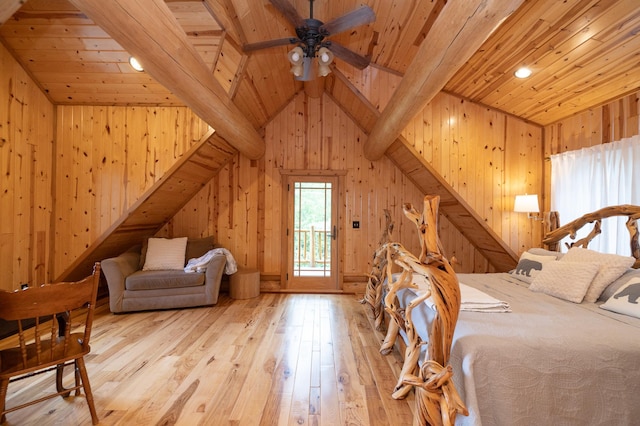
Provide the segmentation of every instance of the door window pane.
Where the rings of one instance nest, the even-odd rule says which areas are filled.
[[[293,243],[293,270],[294,276],[308,276],[329,277],[331,273],[331,246],[332,242],[331,203],[331,195],[332,187],[331,182],[294,182],[294,220]]]

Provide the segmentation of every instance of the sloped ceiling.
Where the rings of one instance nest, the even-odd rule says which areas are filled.
[[[544,125],[640,88],[639,50],[640,4],[635,1],[537,0],[524,2],[493,34],[445,85],[446,91]],[[124,104],[181,105],[182,101],[147,74],[133,72],[127,62],[129,53],[81,11],[66,0],[29,0],[21,8],[16,0],[0,0],[2,10],[18,10],[0,28],[0,38],[56,104]],[[255,128],[263,127],[304,86],[291,75],[286,55],[289,46],[277,47],[244,54],[241,46],[251,43],[292,36],[294,27],[266,0],[169,1],[167,5],[215,78]],[[340,1],[314,0],[314,17],[325,22],[367,3],[377,16],[376,22],[330,37],[358,53],[371,57],[372,65],[354,77],[364,79],[369,72],[388,72],[404,76],[423,43],[430,43],[438,34],[429,33],[447,1],[371,0],[367,1],[349,0]],[[527,80],[516,80],[512,74],[521,64],[531,67],[535,74]],[[308,0],[290,0],[301,16],[308,17]],[[336,58],[335,67],[346,71],[345,64]]]

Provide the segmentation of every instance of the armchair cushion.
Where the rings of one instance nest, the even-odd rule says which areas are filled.
[[[205,275],[201,273],[196,273],[188,274],[181,270],[159,270],[155,271],[137,271],[125,278],[125,289],[134,291],[137,290],[163,289],[170,288],[177,288],[199,286],[204,284]]]

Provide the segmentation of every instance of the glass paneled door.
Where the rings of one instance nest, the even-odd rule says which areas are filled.
[[[288,249],[287,288],[293,290],[310,290],[317,291],[337,289],[337,269],[336,265],[337,237],[337,178],[324,176],[320,177],[308,176],[289,176],[288,189],[288,210],[287,233]]]

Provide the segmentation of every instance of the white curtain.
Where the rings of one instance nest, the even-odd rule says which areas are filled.
[[[640,135],[622,140],[551,156],[551,209],[559,212],[560,224],[565,224],[585,214],[607,206],[623,204],[640,204]],[[606,253],[630,254],[629,235],[625,225],[626,218],[610,218],[602,221],[602,233],[589,244],[589,248]],[[583,237],[590,231],[590,226],[587,230],[578,235],[576,239]],[[567,251],[563,243],[563,251]]]

